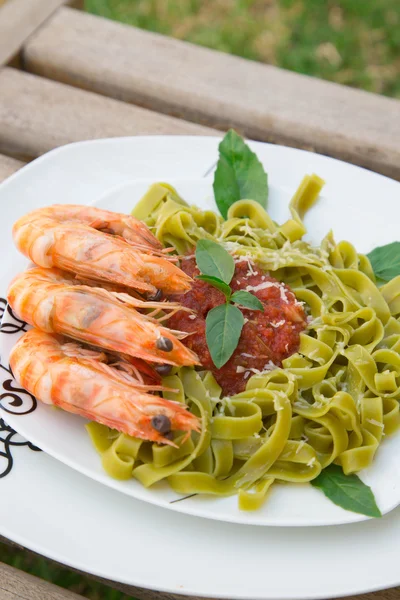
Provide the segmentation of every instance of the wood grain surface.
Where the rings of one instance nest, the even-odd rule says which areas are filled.
[[[74,593],[42,580],[36,577],[23,572],[8,565],[0,563],[0,600],[83,600],[83,597]]]
[[[25,67],[32,72],[125,101],[223,129],[233,126],[252,138],[308,148],[362,165],[400,179],[400,102],[395,100],[225,54],[117,23],[68,8],[62,8],[24,44],[23,54]]]
[[[64,4],[68,4],[69,0],[9,0],[5,3],[0,3],[0,66],[5,64],[20,50],[21,46],[30,35],[57,9]]]
[[[1,154],[0,155],[0,183],[11,175],[19,169],[25,164],[20,161]]]
[[[136,135],[157,134],[215,135],[215,131],[208,128],[131,105],[93,93],[87,92],[11,68],[4,68],[0,73],[0,152],[26,160],[37,156],[53,148],[71,142],[99,138]]]

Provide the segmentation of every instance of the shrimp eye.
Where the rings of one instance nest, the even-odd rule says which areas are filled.
[[[163,294],[161,289],[157,289],[157,291],[152,295],[150,295],[146,298],[150,301],[157,301],[161,300]]]
[[[167,352],[168,352],[172,351],[173,347],[173,342],[168,338],[162,336],[156,340],[156,347],[160,350]]]
[[[171,428],[171,422],[170,420],[167,416],[163,415],[158,415],[153,417],[152,416],[151,423],[152,427],[157,431],[162,434],[166,434],[170,432]]]
[[[166,364],[159,364],[154,367],[155,370],[159,375],[164,376],[168,375],[171,371],[172,369],[172,365]]]

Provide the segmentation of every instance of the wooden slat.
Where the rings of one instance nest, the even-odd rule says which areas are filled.
[[[26,44],[23,51],[26,68],[38,74],[133,103],[147,106],[158,111],[178,115],[191,120],[222,128],[234,126],[251,137],[301,147],[309,147],[326,154],[354,162],[400,179],[400,102],[395,100],[312,78],[171,39],[66,8],[62,8]]]
[[[23,159],[35,157],[53,148],[70,142],[98,138],[147,134],[180,134],[207,135],[214,134],[213,130],[111,99],[48,80],[10,68],[5,68],[0,73],[0,152]]]
[[[0,600],[83,600],[83,597],[23,572],[8,565],[0,563]]]
[[[10,0],[0,7],[0,66],[6,64],[20,49],[25,40],[56,10],[64,4],[68,3],[69,0]]]
[[[19,169],[25,164],[18,160],[0,154],[0,183]]]

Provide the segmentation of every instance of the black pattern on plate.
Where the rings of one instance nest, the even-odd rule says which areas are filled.
[[[1,322],[0,327],[0,331],[5,334],[14,334],[19,332],[23,332],[27,331],[27,323],[16,316],[7,302],[6,298],[0,298],[0,321],[2,321],[4,316],[5,312],[12,318],[13,322]]]
[[[10,376],[2,380],[0,398],[0,405],[1,409],[8,413],[16,415],[23,415],[33,412],[37,406],[37,400],[33,395],[17,385],[10,366],[6,366],[0,362],[0,369]],[[19,436],[19,434],[2,419],[0,417],[0,479],[9,474],[14,464],[11,448],[25,446],[34,451],[41,451],[35,445]],[[6,322],[1,322],[0,329],[1,334],[13,335],[27,331],[27,323],[17,317],[7,303],[6,298],[0,298],[0,320],[6,315]]]
[[[9,474],[14,464],[14,460],[11,451],[11,447],[20,447],[25,446],[34,451],[42,451],[30,442],[22,439],[16,431],[5,423],[3,419],[0,419],[0,479]]]
[[[5,412],[16,415],[22,415],[31,413],[37,408],[37,401],[34,396],[22,388],[18,386],[13,378],[11,368],[7,367],[0,363],[0,368],[10,374],[11,378],[3,380],[2,385],[3,393],[0,394],[0,406]]]

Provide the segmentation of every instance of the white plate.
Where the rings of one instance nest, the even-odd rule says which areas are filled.
[[[254,512],[239,511],[236,496],[225,498],[201,495],[182,497],[173,492],[164,481],[147,490],[136,480],[120,481],[110,478],[102,468],[99,456],[93,448],[81,417],[58,411],[47,405],[35,403],[36,409],[23,418],[10,416],[8,420],[13,427],[48,453],[84,474],[112,488],[142,500],[180,512],[197,516],[243,524],[281,526],[308,526],[341,524],[367,520],[365,516],[341,509],[326,498],[321,491],[308,484],[294,484],[282,486],[274,486],[268,499],[261,509]],[[372,466],[362,473],[363,480],[371,486],[382,514],[386,514],[400,503],[400,464],[397,458],[400,453],[400,434],[387,439],[380,449]],[[342,216],[351,198],[346,193],[347,178],[342,178],[342,192],[335,197],[329,189],[329,184],[318,205],[317,216],[310,211],[308,238],[314,243],[319,243],[330,227],[341,237]],[[129,213],[155,179],[124,183],[104,192],[100,198],[93,200],[98,207]],[[175,186],[182,197],[202,208],[216,209],[212,188],[212,174],[204,178],[180,180],[169,177],[168,182]],[[268,160],[264,158],[264,167],[269,170],[270,187],[269,212],[276,221],[283,222],[288,216],[288,204],[298,182],[292,187],[284,187],[276,181]],[[14,334],[0,336],[0,354],[7,364],[10,350],[23,332],[18,326]],[[371,226],[366,222],[362,228],[356,228],[359,239],[358,247],[364,252],[370,249],[370,234],[375,214],[371,206]],[[3,331],[7,324],[11,329],[16,321],[9,310],[3,323]],[[52,202],[52,197],[41,198],[42,205]],[[386,231],[388,242],[395,238],[396,232],[392,232],[393,237]],[[210,153],[210,162],[215,161],[215,153]],[[368,200],[363,189],[363,203]],[[326,220],[325,211],[329,216]]]
[[[0,480],[0,509],[3,515],[0,530],[3,535],[65,563],[111,579],[170,592],[233,598],[323,598],[361,592],[399,584],[398,555],[400,548],[400,511],[396,510],[383,519],[344,527],[271,529],[223,524],[172,513],[129,498],[90,481],[42,453],[34,453],[29,450],[11,448],[15,463],[11,473]],[[24,262],[10,247],[10,225],[17,217],[34,206],[57,201],[69,202],[67,187],[78,181],[73,201],[83,201],[92,187],[91,200],[118,184],[132,180],[132,164],[137,178],[176,179],[183,171],[190,178],[201,176],[209,166],[209,157],[216,152],[217,140],[193,138],[137,138],[85,143],[63,148],[43,157],[0,186],[2,213],[0,247],[7,259],[0,264],[0,292],[4,294],[10,274],[24,267]],[[256,144],[257,153],[267,160],[274,184],[290,192],[304,173],[315,171],[336,185],[351,178],[361,197],[369,190],[379,201],[383,214],[399,191],[399,184],[390,180],[328,158],[296,150]],[[369,240],[371,246],[387,241],[390,223],[386,223],[386,236]],[[22,422],[29,416],[5,415],[15,423]],[[21,407],[8,405],[8,409],[15,411],[29,407],[29,399]],[[2,394],[2,404],[10,400],[9,389]],[[10,434],[0,431],[0,438],[7,439],[10,450]],[[287,165],[296,165],[286,169],[281,165],[284,157]],[[162,166],[156,161],[164,154]]]

